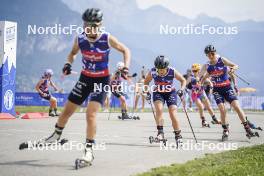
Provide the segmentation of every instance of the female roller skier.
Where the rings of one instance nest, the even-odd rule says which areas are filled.
[[[96,128],[96,116],[102,104],[104,103],[106,95],[106,91],[94,91],[96,84],[109,87],[109,69],[108,65],[109,59],[109,54],[111,47],[122,53],[124,60],[124,66],[121,71],[121,74],[125,77],[128,73],[128,69],[130,61],[130,52],[127,47],[110,34],[100,30],[100,26],[102,25],[103,14],[101,10],[94,8],[89,8],[84,12],[82,16],[84,32],[78,35],[74,42],[72,50],[68,56],[67,61],[63,68],[63,73],[67,75],[72,71],[71,66],[78,52],[81,50],[83,67],[79,80],[72,90],[61,114],[55,126],[55,131],[49,137],[44,140],[45,143],[53,143],[59,140],[66,124],[79,105],[81,105],[86,98],[90,95],[90,100],[87,106],[86,117],[87,124],[86,135],[86,143],[83,157],[79,160],[75,161],[81,161],[89,165],[93,161],[94,157],[92,148],[93,148],[95,142]]]
[[[223,141],[228,139],[229,131],[229,127],[228,123],[226,119],[226,109],[224,104],[225,100],[230,103],[230,104],[238,115],[240,120],[242,123],[246,132],[246,136],[249,138],[251,137],[258,136],[258,133],[252,131],[246,119],[246,115],[240,106],[236,95],[233,89],[232,89],[228,74],[229,68],[231,73],[238,69],[238,65],[233,63],[226,58],[219,56],[216,52],[216,50],[213,45],[209,45],[205,47],[204,52],[208,58],[209,62],[203,66],[200,76],[203,76],[201,80],[202,85],[206,79],[210,77],[213,84],[213,94],[216,102],[220,111],[222,127],[223,127],[223,134],[222,139]]]
[[[212,118],[212,123],[215,124],[220,124],[221,122],[217,120],[217,119],[212,108],[209,100],[204,90],[203,86],[200,81],[199,77],[199,73],[201,68],[201,65],[196,63],[192,65],[192,71],[193,75],[187,80],[187,84],[189,84],[190,83],[192,88],[191,95],[192,101],[197,104],[196,105],[198,109],[202,123],[202,127],[210,127],[206,120],[205,119],[204,113],[204,109],[203,105],[207,109]],[[207,79],[203,82],[209,82],[210,85],[213,86],[210,80],[208,79]]]
[[[50,102],[49,115],[49,116],[53,117],[55,116],[59,116],[59,113],[57,111],[57,99],[51,95],[49,90],[49,86],[53,87],[55,91],[58,91],[58,89],[57,87],[51,79],[51,78],[53,75],[53,71],[50,69],[46,69],[43,75],[40,80],[37,84],[35,88],[39,94],[41,98],[42,98],[49,101]]]
[[[170,117],[174,131],[176,143],[178,145],[182,143],[182,138],[179,123],[177,116],[177,93],[181,99],[183,95],[183,91],[186,86],[186,80],[178,71],[171,67],[169,67],[169,61],[167,57],[161,55],[157,56],[154,63],[155,67],[151,69],[151,70],[147,75],[144,82],[144,90],[146,93],[146,88],[153,79],[154,81],[155,87],[153,91],[153,100],[156,111],[156,119],[155,119],[157,127],[158,132],[157,137],[160,141],[164,140],[163,121],[163,107],[165,102],[166,102],[169,112]],[[174,79],[178,80],[181,84],[180,88],[177,92],[173,85]],[[147,91],[146,99],[149,101],[151,100],[151,94]]]

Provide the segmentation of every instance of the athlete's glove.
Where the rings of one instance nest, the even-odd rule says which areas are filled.
[[[121,71],[121,75],[124,79],[128,79],[127,78],[129,72],[129,69],[127,67],[123,67]]]
[[[182,91],[181,89],[177,91],[177,95],[181,98],[183,97],[183,89]]]
[[[146,100],[149,101],[151,100],[151,95],[148,91],[145,96],[146,96]]]
[[[63,68],[62,70],[63,74],[67,75],[71,74],[72,69],[70,68],[72,67],[70,63],[66,63]]]

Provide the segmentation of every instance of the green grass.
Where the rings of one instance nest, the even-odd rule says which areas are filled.
[[[263,145],[252,146],[254,147],[241,148],[237,150],[233,151],[229,151],[221,153],[215,154],[207,154],[205,157],[186,162],[185,164],[173,164],[170,166],[164,166],[157,168],[155,168],[150,171],[145,173],[139,174],[136,176],[264,176],[264,145]]]

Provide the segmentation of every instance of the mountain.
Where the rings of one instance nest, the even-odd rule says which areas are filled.
[[[258,94],[264,95],[263,78],[260,76],[264,74],[262,59],[264,56],[261,45],[264,38],[264,22],[256,22],[251,20],[232,23],[227,23],[220,19],[201,14],[194,19],[190,19],[175,13],[161,6],[153,6],[145,10],[139,9],[135,0],[102,0],[98,1],[92,0],[62,0],[31,1],[27,0],[22,1],[16,0],[2,0],[0,8],[0,20],[9,20],[18,22],[18,37],[17,74],[17,89],[20,91],[31,91],[45,68],[51,68],[55,70],[55,81],[67,91],[71,89],[77,77],[72,76],[62,81],[60,79],[60,72],[71,46],[75,34],[69,35],[57,35],[45,34],[39,35],[27,34],[28,25],[47,26],[53,26],[58,23],[65,27],[74,24],[82,26],[81,14],[87,7],[97,7],[102,9],[104,13],[104,25],[109,32],[129,47],[132,53],[132,61],[131,72],[139,72],[142,65],[150,68],[156,55],[160,54],[164,54],[170,57],[171,63],[177,69],[183,73],[189,68],[192,63],[206,63],[207,60],[203,53],[204,46],[210,43],[215,45],[219,53],[225,57],[229,58],[240,66],[239,74],[250,82],[252,87],[258,88]],[[206,25],[213,27],[223,27],[227,29],[234,27],[237,29],[237,34],[224,35],[210,34],[208,32],[202,35],[190,34],[175,34],[176,29],[185,27],[188,25],[199,26]],[[113,50],[111,53],[110,63],[112,71],[116,62],[122,59],[121,55],[117,52]],[[160,34],[160,25],[170,27],[171,34]],[[74,70],[79,70],[81,66],[80,60],[80,56],[78,56],[74,65]],[[240,87],[246,86],[240,81]]]

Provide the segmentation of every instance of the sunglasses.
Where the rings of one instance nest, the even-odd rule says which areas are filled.
[[[192,72],[198,72],[200,70],[192,70]]]

